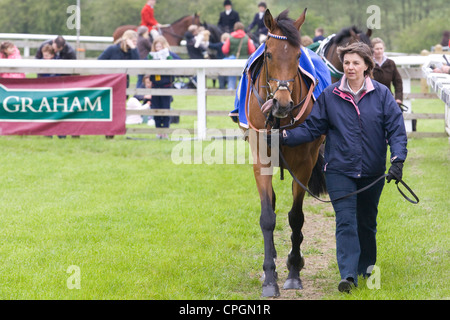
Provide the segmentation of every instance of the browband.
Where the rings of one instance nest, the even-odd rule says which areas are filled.
[[[286,40],[289,39],[285,36],[276,35],[269,32],[268,31],[268,36],[279,40]]]

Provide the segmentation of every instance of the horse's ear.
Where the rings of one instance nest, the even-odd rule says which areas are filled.
[[[264,16],[264,23],[268,30],[270,31],[274,29],[276,24],[275,21],[274,21],[269,9],[266,9]]]
[[[306,17],[307,8],[306,7],[304,11],[300,16],[294,23],[295,26],[299,31],[301,27],[305,21]]]
[[[369,37],[370,38],[372,34],[372,29],[368,29],[366,33],[367,37]]]

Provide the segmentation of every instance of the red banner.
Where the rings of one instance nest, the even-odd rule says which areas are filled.
[[[125,123],[126,115],[126,74],[109,74],[107,75],[47,77],[32,79],[16,79],[0,78],[0,135],[122,135],[126,133]]]

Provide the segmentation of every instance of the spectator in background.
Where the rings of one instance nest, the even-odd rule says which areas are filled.
[[[148,109],[150,109],[152,96],[151,94],[147,94],[143,95],[136,95],[132,98],[128,99],[130,100],[134,99],[138,100],[141,104],[143,110]],[[141,88],[151,89],[152,87],[152,83],[149,75],[145,75],[143,78],[143,87]],[[143,116],[143,122],[145,122],[150,126],[154,126],[155,124],[155,120],[154,122],[153,116]],[[131,103],[136,106],[135,102]],[[128,102],[127,105],[128,107]]]
[[[320,27],[315,29],[315,37],[313,38],[313,42],[317,42],[325,39],[324,34],[324,29]]]
[[[371,39],[371,41],[373,48],[373,56],[375,64],[375,68],[373,70],[373,78],[377,81],[383,84],[390,89],[393,83],[395,93],[394,95],[397,103],[401,104],[403,100],[403,92],[402,79],[397,69],[395,62],[387,57],[384,52],[385,48],[385,45],[382,39],[378,38]]]
[[[137,48],[139,53],[139,58],[142,60],[146,60],[149,53],[151,49],[151,42],[150,40],[148,27],[144,26],[140,26],[137,30],[138,36],[137,44]],[[137,83],[136,84],[136,88],[142,88],[144,87],[143,80],[144,75],[140,74],[142,75],[138,75]]]
[[[307,47],[312,44],[313,44],[313,40],[309,36],[305,35],[306,36],[301,36],[301,44],[303,47]]]
[[[202,53],[204,59],[210,59],[208,51],[210,35],[210,31],[205,29],[203,26],[199,26],[198,33],[196,37],[195,36],[196,41],[194,45],[195,48],[197,48],[201,49]]]
[[[145,110],[150,109],[151,103],[151,95],[136,95],[127,101],[127,110]],[[144,117],[140,115],[129,115],[126,119],[126,124],[143,124]],[[143,83],[145,84],[145,88],[151,88],[152,84],[150,80],[148,75],[143,77]],[[150,121],[149,124],[150,126]]]
[[[246,31],[251,32],[256,25],[257,29],[255,35],[259,42],[260,43],[264,42],[267,36],[268,30],[266,27],[264,23],[264,15],[265,11],[267,8],[267,6],[265,2],[261,2],[258,4],[258,8],[259,12],[255,14],[255,15],[252,22],[248,27]]]
[[[45,44],[41,49],[42,59],[49,60],[53,59],[57,59],[56,53],[54,47],[50,44]],[[39,78],[46,77],[51,77],[60,76],[57,74],[37,74],[38,79]]]
[[[138,38],[137,43],[137,47],[139,54],[139,56],[141,60],[145,60],[147,58],[148,54],[151,50],[151,40],[150,40],[148,27],[144,26],[140,26],[137,30]]]
[[[22,58],[19,50],[13,43],[9,41],[6,41],[1,43],[0,48],[0,58],[3,59],[20,59]],[[23,73],[0,73],[0,77],[3,78],[25,78],[25,74]]]
[[[149,60],[162,60],[181,59],[178,55],[170,51],[170,47],[165,37],[159,35],[153,42],[151,51],[148,57]],[[174,77],[167,75],[151,75],[150,78],[153,88],[172,88],[173,86]],[[171,103],[173,99],[171,95],[163,96],[158,96],[152,95],[151,109],[170,109]],[[155,116],[154,119],[156,128],[169,128],[170,124],[170,116]],[[157,134],[157,138],[162,139],[168,139],[168,134]]]
[[[130,30],[126,30],[123,35],[121,39],[115,44],[108,47],[98,58],[98,60],[139,60],[139,53],[137,48],[137,44],[138,36],[136,31]],[[127,74],[127,89],[129,86],[129,77]],[[107,139],[111,139],[115,136],[106,136]]]
[[[48,43],[43,45],[40,49],[42,56],[41,60],[42,59],[48,60],[57,59],[56,52],[54,48],[51,44]],[[59,76],[59,74],[37,74],[38,79],[39,78],[52,77]],[[66,137],[65,135],[58,135],[58,138],[63,139],[67,138]],[[48,138],[52,138],[52,136],[47,136]],[[80,137],[78,136],[72,136],[75,137]]]
[[[58,36],[57,38],[43,42],[40,47],[39,47],[35,56],[38,60],[43,58],[42,48],[46,45],[48,44],[52,46],[54,50],[56,59],[69,59],[67,60],[76,59],[76,57],[77,59],[75,50],[70,46],[62,36]]]
[[[224,59],[225,55],[222,50],[223,44],[230,38],[230,34],[228,33],[223,33],[221,36],[220,42],[215,43],[211,43],[209,44],[209,48],[216,51],[217,53],[215,57],[217,58],[215,59]],[[220,76],[218,77],[219,81],[219,88],[221,89],[225,89],[227,84],[228,77],[226,76]]]
[[[236,22],[234,26],[234,32],[231,33],[229,39],[227,39],[222,47],[222,52],[230,59],[246,59],[256,50],[255,46],[253,42],[246,34],[244,30],[244,25],[240,22]],[[236,76],[229,76],[228,79],[228,90],[234,90],[236,86]]]
[[[147,2],[141,11],[141,26],[146,26],[148,29],[153,38],[160,34],[158,33],[160,32],[155,29],[159,29],[162,25],[155,19],[154,14],[154,7],[156,3],[156,0],[148,0]]]
[[[197,46],[198,47],[195,46],[196,42],[196,37],[198,34],[199,27],[196,25],[190,25],[184,36],[184,37],[186,41],[186,46],[188,53],[190,59],[202,59],[204,58],[203,53],[201,48]]]
[[[117,43],[110,46],[98,57],[98,60],[139,60],[139,53],[137,47],[137,41],[138,37],[137,32],[132,30],[128,30],[124,32],[124,33],[121,39]],[[129,78],[127,75],[127,88],[129,85]]]
[[[443,32],[442,38],[440,43],[443,47],[450,46],[450,31],[447,30]]]
[[[240,21],[239,13],[238,12],[233,10],[232,7],[232,2],[229,0],[225,0],[223,5],[224,5],[225,10],[224,11],[220,13],[220,17],[218,23],[218,27],[223,31],[221,32],[226,32],[230,33],[234,31],[233,30],[235,23]]]

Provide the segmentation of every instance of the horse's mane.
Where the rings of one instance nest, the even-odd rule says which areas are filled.
[[[333,43],[340,45],[344,45],[347,43],[343,43],[347,38],[351,36],[351,32],[352,30],[355,34],[359,34],[361,42],[363,42],[368,45],[371,46],[371,42],[369,37],[359,29],[355,26],[351,26],[351,27],[344,28],[339,31],[336,35],[336,36],[331,39],[330,44]]]
[[[299,30],[295,27],[294,22],[294,20],[290,19],[288,15],[289,10],[286,10],[279,14],[279,15],[276,19],[277,26],[279,27],[283,35],[287,37],[287,41],[292,45],[299,48],[301,43]]]

